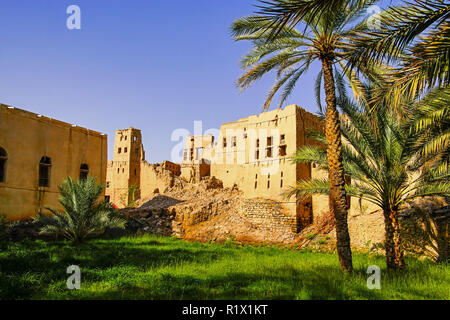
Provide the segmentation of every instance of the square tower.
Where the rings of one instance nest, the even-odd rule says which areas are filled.
[[[106,194],[109,198],[111,202],[120,207],[127,206],[132,201],[139,197],[140,181],[141,161],[145,161],[145,154],[143,148],[141,131],[131,127],[130,128],[116,131],[114,145],[113,160],[108,163],[107,177]]]

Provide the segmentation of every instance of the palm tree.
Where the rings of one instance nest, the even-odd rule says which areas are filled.
[[[347,212],[345,182],[342,161],[342,150],[339,114],[336,105],[336,99],[334,69],[343,65],[345,57],[341,48],[347,36],[362,25],[350,27],[375,1],[306,1],[280,0],[276,1],[262,1],[266,6],[261,14],[239,19],[232,24],[232,33],[237,41],[246,40],[252,41],[254,47],[242,60],[242,67],[247,70],[238,81],[239,88],[245,89],[265,74],[273,70],[277,70],[277,81],[270,91],[265,102],[264,109],[268,109],[276,93],[283,87],[280,107],[292,92],[298,80],[308,69],[313,61],[319,61],[322,67],[318,77],[320,84],[323,76],[326,98],[326,119],[325,124],[326,132],[330,190],[329,203],[330,213],[335,216],[337,236],[337,249],[340,262],[344,271],[349,272],[353,269],[347,221]],[[272,17],[269,10],[289,11],[289,7],[299,14],[295,16],[286,16],[277,20],[276,12]],[[302,22],[304,30],[301,32],[286,25],[290,22],[294,23]],[[360,68],[366,75],[370,75],[368,68]],[[355,91],[358,86],[354,85]],[[348,74],[351,81],[351,74]]]
[[[346,45],[346,49],[348,53],[348,67],[353,68],[366,64],[368,59],[374,62],[392,64],[392,71],[386,76],[387,85],[380,96],[394,97],[395,107],[399,107],[402,102],[400,98],[405,96],[407,100],[418,98],[434,87],[442,88],[450,84],[450,5],[448,1],[438,0],[414,0],[401,6],[392,7],[380,14],[380,24],[378,29],[362,28],[350,36]]]
[[[271,37],[276,36],[283,28],[288,27],[292,28],[302,21],[303,18],[308,15],[316,16],[320,15],[329,8],[340,8],[344,3],[349,2],[346,0],[268,0],[259,2],[262,3],[258,6],[260,9],[259,13],[266,18],[267,23],[258,30],[270,31]]]
[[[415,104],[412,130],[421,133],[421,138],[417,141],[423,155],[433,158],[433,168],[437,174],[441,174],[445,172],[450,172],[449,164],[450,160],[450,85],[443,88],[436,88]]]
[[[421,133],[416,130],[411,130],[415,119],[408,119],[401,122],[397,116],[388,108],[382,108],[376,113],[370,113],[371,106],[367,105],[358,106],[342,94],[338,99],[338,104],[345,114],[341,123],[341,130],[346,142],[343,147],[344,170],[346,175],[351,178],[352,183],[346,186],[347,194],[351,196],[364,199],[382,209],[385,221],[385,242],[387,265],[389,269],[400,269],[404,267],[403,250],[401,244],[399,218],[399,210],[408,202],[421,197],[448,196],[450,192],[449,173],[439,173],[427,170],[429,157],[423,155],[417,147],[417,141],[421,139]],[[329,182],[325,180],[301,180],[285,194],[289,197],[296,196],[301,198],[317,194],[330,194]],[[315,162],[322,170],[328,170],[327,153],[320,146],[304,146],[298,150],[293,159],[296,163]],[[313,137],[324,144],[328,143],[321,133],[313,133]],[[371,93],[370,87],[367,92]]]
[[[46,215],[40,214],[37,219],[40,222],[45,226],[42,228],[41,233],[60,235],[76,243],[82,242],[90,236],[103,233],[106,228],[125,228],[125,220],[113,215],[115,210],[107,201],[98,201],[103,191],[103,185],[97,184],[95,177],[90,177],[74,182],[69,176],[59,187],[60,196],[59,201],[65,212],[60,212],[51,208],[47,208],[53,215]]]

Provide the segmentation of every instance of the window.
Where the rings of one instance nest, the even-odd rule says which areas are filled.
[[[133,141],[137,141],[137,137],[135,135],[133,138]]]
[[[266,156],[267,158],[271,158],[272,156],[272,139],[273,141],[272,137],[268,137],[267,140]]]
[[[281,172],[280,187],[281,189],[283,186],[283,172]]]
[[[39,166],[39,186],[42,187],[49,187],[50,181],[51,161],[50,157],[43,156],[40,161]]]
[[[106,186],[106,188],[110,188],[111,184],[111,182],[109,181],[107,181]]]
[[[106,196],[105,197],[105,201],[109,203],[110,201],[110,196],[108,195]]]
[[[281,146],[279,148],[279,156],[286,156],[287,154],[287,146],[285,145]]]
[[[80,180],[87,179],[89,171],[89,168],[87,164],[81,164],[80,169],[80,174],[79,176]]]
[[[118,167],[117,171],[118,175],[120,173],[120,169]]]
[[[280,137],[280,144],[285,144],[285,136],[283,133]]]
[[[127,136],[125,136],[125,142],[127,140]]]
[[[122,150],[121,148],[118,148],[118,153],[120,154]]]
[[[236,147],[237,143],[237,141],[236,137],[232,137],[232,146],[235,147]]]
[[[197,148],[196,151],[196,156],[195,160],[201,159],[202,157],[203,152],[203,148]]]
[[[226,138],[223,138],[223,146],[224,148],[227,147],[227,143]]]
[[[6,170],[7,154],[5,150],[4,149],[0,147],[0,182],[5,182],[6,178]]]
[[[127,147],[124,148],[124,153],[127,153]]]
[[[259,160],[259,154],[260,156],[259,149],[260,142],[259,141],[261,140],[257,139],[256,141],[256,146],[255,159],[258,160]]]

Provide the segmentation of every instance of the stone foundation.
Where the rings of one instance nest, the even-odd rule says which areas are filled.
[[[263,226],[272,228],[274,230],[282,231],[287,229],[293,232],[297,232],[297,219],[289,215],[288,211],[284,208],[280,202],[266,199],[248,199],[244,200],[240,212],[258,226]]]

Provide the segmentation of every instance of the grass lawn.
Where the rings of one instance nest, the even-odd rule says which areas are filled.
[[[110,240],[97,240],[75,247],[66,242],[28,241],[10,244],[8,250],[0,252],[0,299],[450,299],[450,266],[408,259],[408,270],[398,273],[387,273],[383,256],[371,256],[363,254],[354,254],[355,274],[345,275],[340,270],[336,254],[330,254],[262,247],[191,243],[172,238],[147,235],[143,236]],[[369,265],[381,266],[381,290],[369,290],[366,285],[367,277],[366,270]],[[68,265],[78,265],[81,269],[81,290],[67,290],[66,281],[69,276],[66,272]]]

